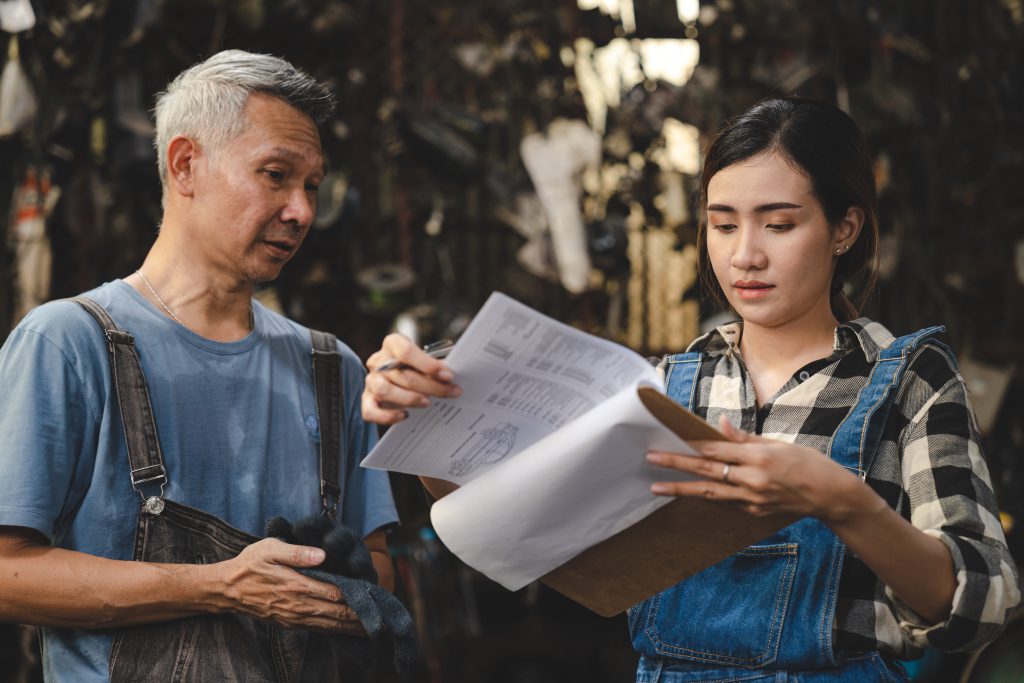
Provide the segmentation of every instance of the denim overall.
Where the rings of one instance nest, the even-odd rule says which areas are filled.
[[[629,609],[629,626],[634,647],[641,655],[637,676],[638,683],[679,683],[695,681],[906,681],[902,668],[876,651],[865,653],[836,652],[833,648],[833,622],[846,545],[821,521],[806,517],[758,543]],[[896,339],[881,352],[864,387],[832,438],[826,457],[866,478],[912,349],[944,328],[933,327]],[[685,353],[668,357],[666,384],[668,397],[693,410],[702,358],[701,353]]]
[[[109,674],[112,683],[144,681],[204,681],[225,680],[253,682],[335,681],[350,680],[351,663],[343,659],[336,637],[285,628],[236,613],[198,616],[116,630],[111,650]],[[206,564],[231,559],[257,539],[202,511],[162,498],[167,478],[147,386],[131,333],[119,329],[103,308],[89,298],[79,297],[73,299],[95,318],[107,338],[110,362],[125,432],[132,485],[142,498],[135,538],[133,561],[181,564]],[[339,463],[341,424],[341,398],[340,358],[333,335],[311,330],[313,370],[318,417],[321,428],[320,461],[320,494],[324,513],[333,519],[345,481],[339,479]]]

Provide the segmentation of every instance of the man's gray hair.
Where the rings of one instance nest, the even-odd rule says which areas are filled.
[[[167,184],[167,145],[176,135],[186,135],[211,150],[243,132],[245,121],[242,114],[248,98],[252,93],[260,93],[279,98],[307,115],[318,125],[325,123],[335,112],[335,99],[330,90],[285,60],[268,55],[251,53],[239,50],[224,50],[180,73],[157,98],[155,108],[156,132],[155,145],[157,149],[159,170],[162,186]]]

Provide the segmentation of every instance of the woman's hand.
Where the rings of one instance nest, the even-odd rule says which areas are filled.
[[[370,371],[366,378],[361,405],[364,420],[383,425],[390,425],[404,420],[407,416],[406,409],[430,406],[430,397],[458,397],[462,390],[452,382],[454,376],[443,362],[430,356],[405,336],[392,333],[383,340],[382,348],[368,358],[367,367]],[[377,369],[394,360],[399,361],[400,365],[380,373]]]
[[[693,456],[660,452],[649,452],[647,458],[650,463],[697,475],[703,479],[655,483],[651,491],[659,495],[692,496],[737,503],[752,515],[763,516],[777,513],[800,516],[813,516],[827,523],[841,523],[852,515],[863,498],[858,488],[865,486],[855,475],[812,448],[764,438],[738,430],[723,417],[719,428],[730,441],[695,441],[689,443],[701,455]]]

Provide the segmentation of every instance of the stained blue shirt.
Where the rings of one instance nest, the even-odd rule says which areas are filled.
[[[203,338],[164,316],[129,285],[119,279],[86,293],[104,307],[119,326],[133,334],[150,391],[168,478],[165,497],[204,511],[251,535],[262,536],[266,520],[277,515],[293,520],[319,512],[319,433],[311,365],[311,345],[308,330],[254,302],[254,331],[239,341],[223,343]],[[124,433],[110,373],[106,340],[95,321],[75,303],[60,300],[38,307],[19,324],[0,350],[0,525],[34,528],[50,538],[53,545],[113,559],[131,560],[140,498],[131,486]],[[359,402],[365,373],[355,353],[339,342],[344,390],[343,465],[348,473],[342,504],[342,521],[364,535],[398,521],[386,473],[357,466],[376,441],[376,428],[361,421]],[[44,635],[44,664],[48,681],[106,681],[112,632],[47,628]]]

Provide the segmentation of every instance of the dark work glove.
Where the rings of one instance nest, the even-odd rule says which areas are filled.
[[[297,570],[305,575],[338,586],[344,594],[346,602],[358,617],[369,638],[339,637],[348,658],[365,670],[376,661],[376,650],[386,637],[392,637],[394,667],[399,674],[410,674],[418,658],[418,652],[412,619],[404,605],[390,593],[377,585],[377,573],[372,563],[370,553],[361,539],[349,528],[335,523],[323,516],[315,516],[293,525],[283,518],[273,518],[267,522],[267,534],[289,543],[323,548],[326,553],[325,561],[317,568]]]
[[[288,543],[321,548],[326,551],[326,560],[316,569],[329,573],[364,580],[376,584],[378,577],[372,562],[371,555],[362,540],[349,527],[336,524],[326,516],[318,515],[302,520],[294,525],[281,517],[275,517],[268,521],[266,526],[267,536],[277,537]]]

